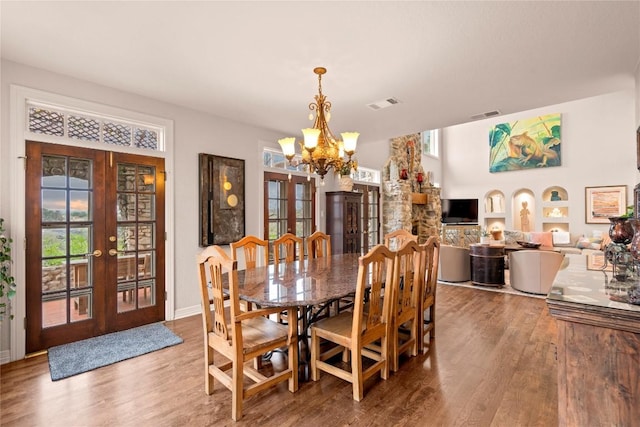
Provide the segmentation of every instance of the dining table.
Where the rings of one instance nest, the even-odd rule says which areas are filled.
[[[324,317],[335,302],[355,294],[357,283],[359,253],[349,253],[316,258],[298,260],[291,262],[281,262],[237,271],[238,293],[239,299],[262,307],[294,307],[298,308],[299,331],[298,338],[300,345],[301,354],[299,359],[304,362],[303,377],[308,377],[308,362],[310,355],[308,349],[308,330],[311,324],[320,317]]]

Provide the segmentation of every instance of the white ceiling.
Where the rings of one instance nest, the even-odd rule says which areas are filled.
[[[117,1],[113,2],[1,1],[1,49],[2,58],[278,131],[285,135],[300,136],[300,129],[309,126],[307,107],[317,92],[317,79],[311,70],[318,65],[329,69],[323,80],[323,92],[333,104],[331,127],[334,133],[358,130],[364,143],[424,130],[468,122],[473,115],[497,109],[506,114],[634,87],[634,73],[640,61],[640,1],[533,1],[529,2],[449,1],[317,2]],[[402,103],[376,112],[365,105],[394,96]]]

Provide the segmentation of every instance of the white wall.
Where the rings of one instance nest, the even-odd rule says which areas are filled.
[[[570,206],[570,232],[590,234],[592,230],[608,230],[608,225],[585,224],[585,187],[615,185],[627,185],[628,205],[632,202],[633,189],[637,181],[635,130],[635,94],[633,89],[550,106],[451,127],[444,129],[442,146],[443,198],[479,198],[482,212],[482,200],[490,190],[497,189],[505,193],[507,212],[506,228],[513,227],[511,207],[509,202],[513,194],[520,189],[528,188],[539,198],[546,187],[561,186],[568,190]],[[553,113],[562,113],[562,166],[532,170],[489,173],[489,151],[488,134],[491,127],[497,124]],[[541,203],[536,203],[536,230],[542,230],[541,217]]]
[[[170,172],[168,186],[174,185],[175,191],[175,305],[176,311],[199,305],[199,295],[197,289],[197,271],[194,264],[195,255],[198,251],[198,153],[202,152],[241,159],[245,159],[246,185],[246,234],[260,234],[262,229],[261,215],[251,214],[261,212],[262,188],[262,141],[275,141],[282,136],[270,131],[234,122],[192,110],[60,75],[2,60],[1,66],[1,97],[0,192],[0,215],[6,220],[5,224],[9,229],[15,221],[11,218],[10,200],[9,151],[9,85],[14,84],[80,99],[174,120],[175,170]],[[3,322],[0,349],[8,349],[8,322]],[[14,248],[14,257],[24,256],[16,244]],[[24,292],[24,283],[19,283],[19,292]]]

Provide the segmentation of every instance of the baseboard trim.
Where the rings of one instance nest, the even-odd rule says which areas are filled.
[[[188,307],[181,309],[176,310],[174,313],[174,320],[188,317],[202,313],[200,306],[201,305],[197,305],[189,307]]]
[[[10,350],[3,350],[1,351],[0,352],[0,365],[8,363],[11,361],[10,354]]]

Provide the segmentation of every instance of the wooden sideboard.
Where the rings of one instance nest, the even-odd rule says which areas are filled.
[[[354,253],[361,253],[362,228],[361,223],[361,209],[363,193],[339,191],[326,193],[326,226],[327,234],[331,235],[333,254]]]
[[[586,269],[586,255],[567,255],[568,265],[559,272],[547,298],[550,314],[557,319],[558,333],[557,351],[558,369],[558,405],[560,426],[637,426],[640,418],[640,306],[617,301],[616,296],[620,289],[619,284],[612,280],[612,273]]]

